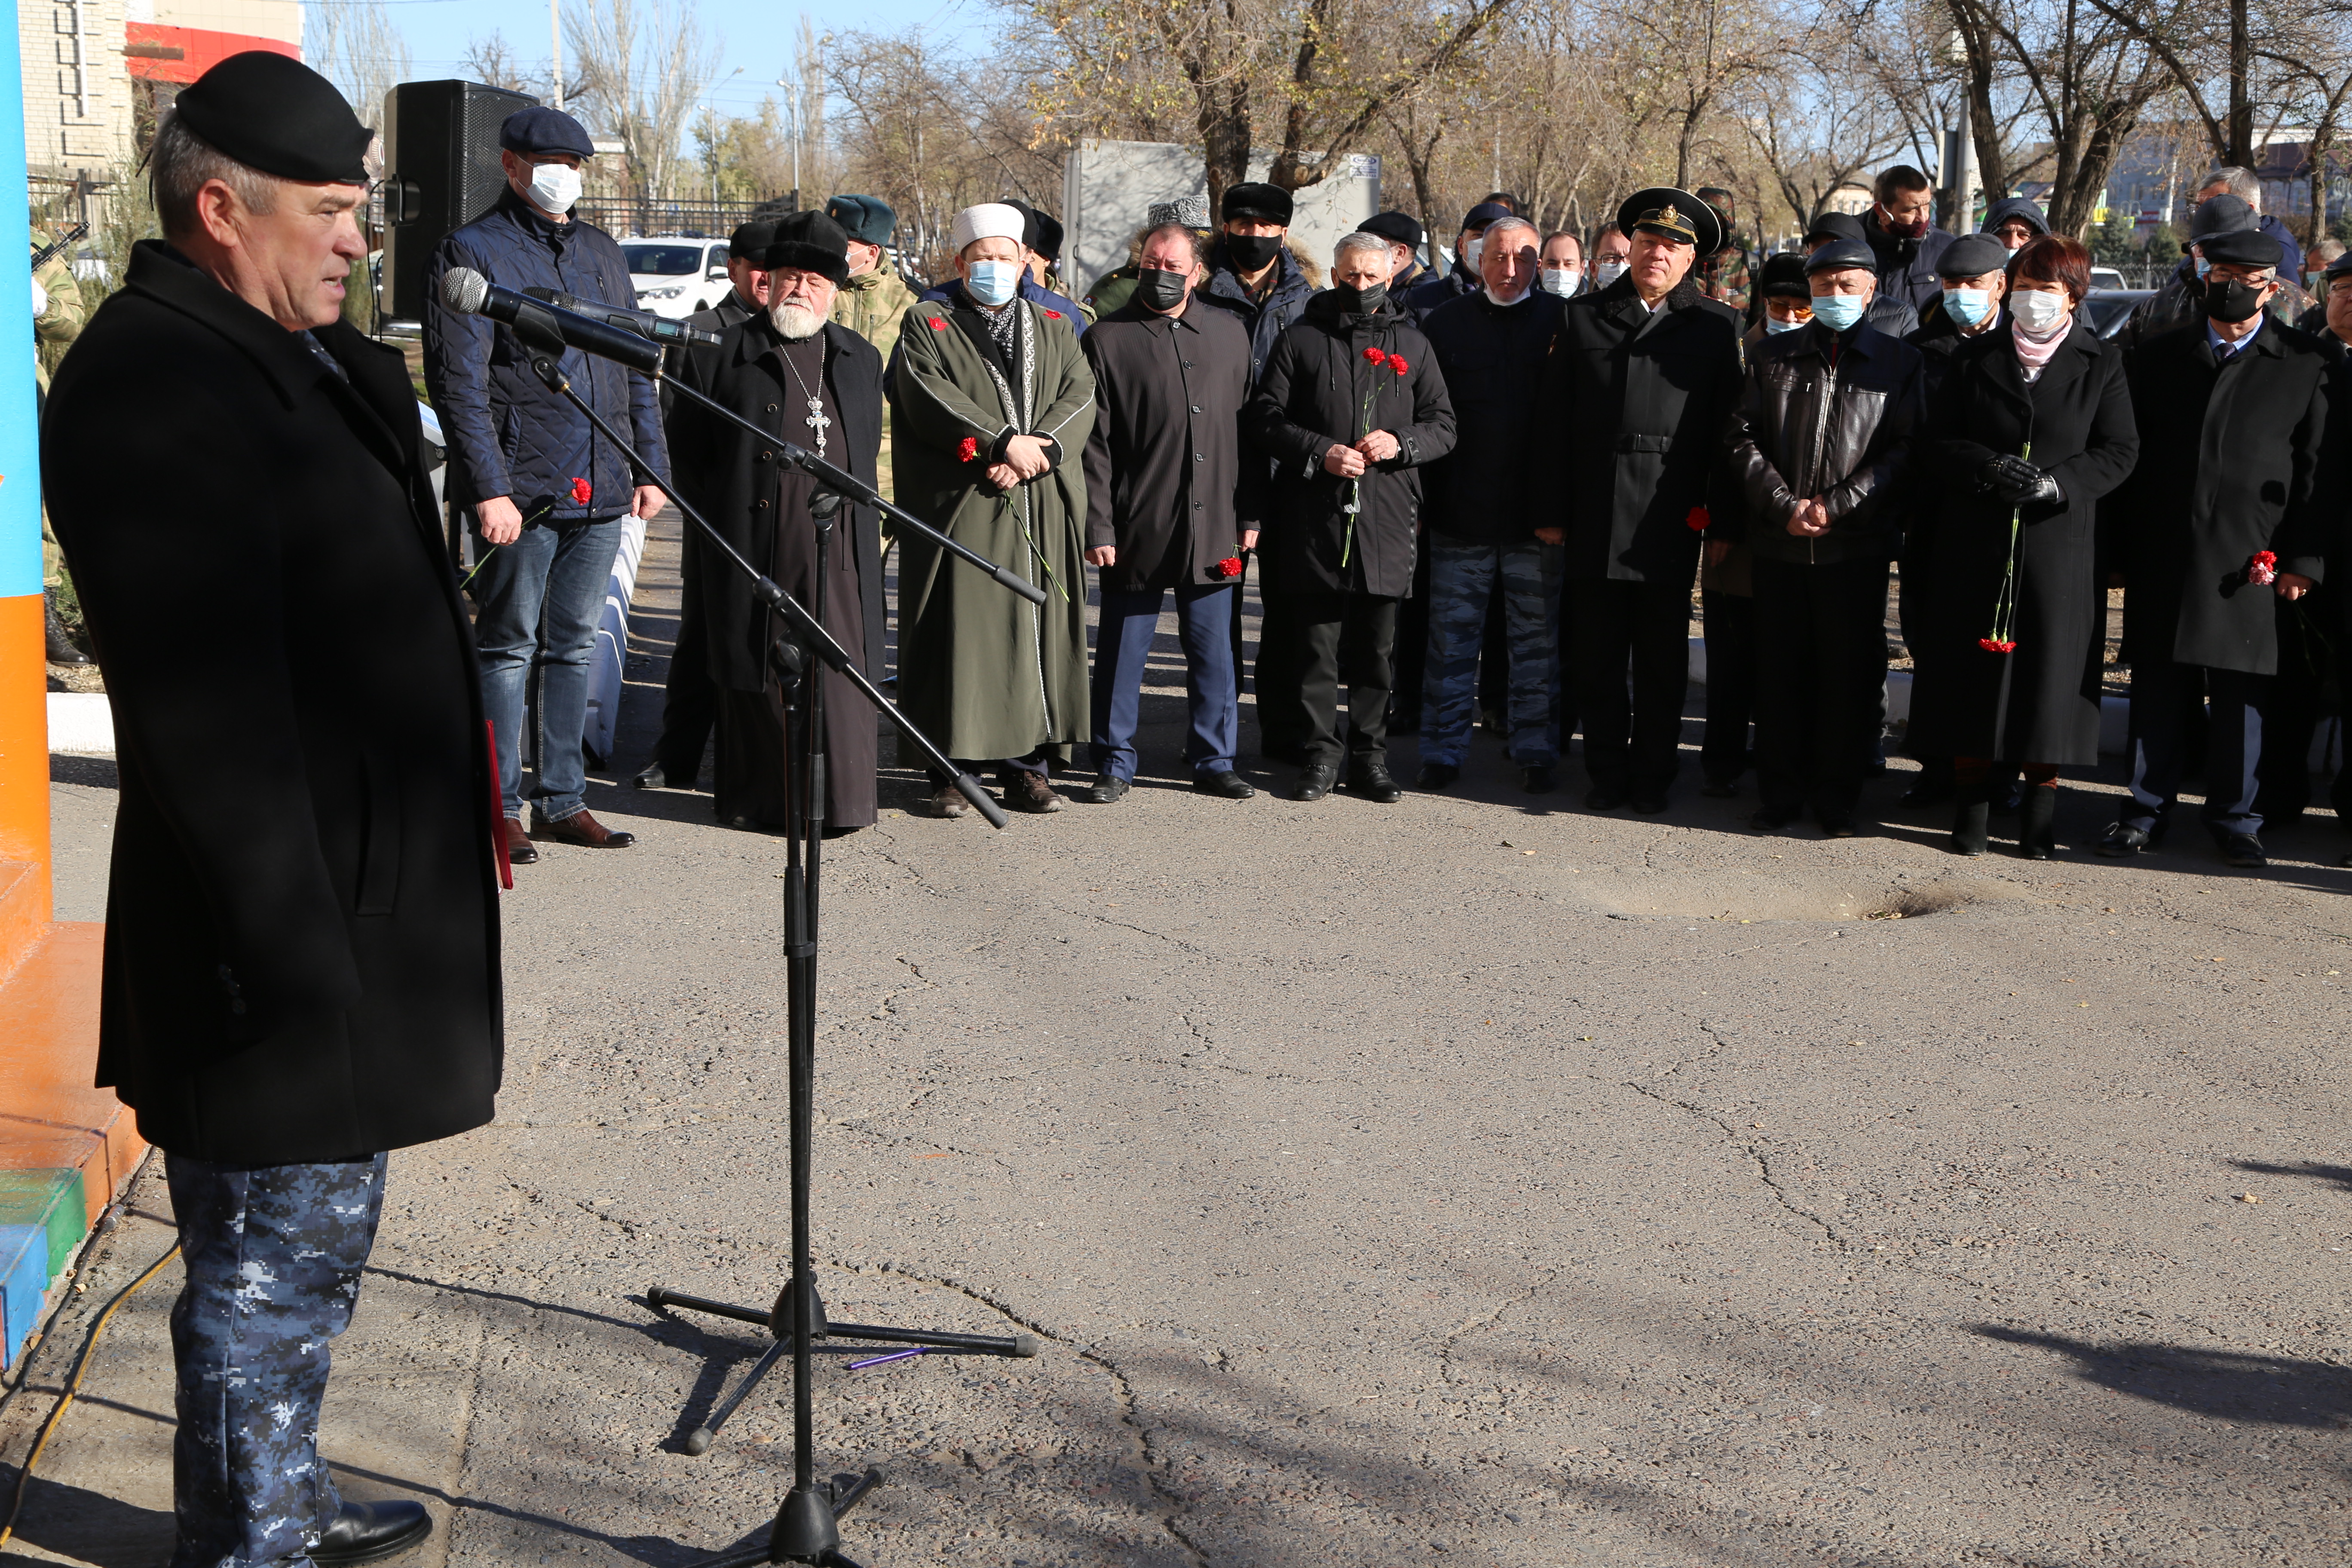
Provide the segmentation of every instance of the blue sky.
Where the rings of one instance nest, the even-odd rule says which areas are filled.
[[[439,79],[457,76],[469,38],[499,31],[530,68],[542,68],[551,50],[549,0],[384,0],[386,14],[404,35],[411,52],[413,79]],[[796,13],[750,0],[685,0],[696,5],[703,29],[720,41],[722,62],[717,78],[703,101],[724,115],[750,115],[791,65]],[[953,47],[960,37],[983,25],[989,13],[982,0],[858,0],[857,5],[817,5],[805,9],[818,29],[887,31],[920,26],[933,45]]]

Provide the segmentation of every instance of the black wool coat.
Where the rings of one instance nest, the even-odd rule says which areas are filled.
[[[780,495],[778,440],[763,440],[679,395],[669,412],[669,449],[679,491],[753,566],[768,570],[767,536]],[[719,344],[696,346],[678,368],[677,379],[791,444],[814,451],[814,433],[804,425],[806,398],[776,349],[780,340],[763,313],[727,327]],[[769,615],[743,575],[730,568],[722,576],[709,570],[724,563],[696,530],[694,560],[705,576],[704,616],[712,680],[727,689],[755,693],[766,686]],[[875,485],[882,424],[882,359],[870,343],[849,328],[829,322],[822,330],[826,342],[825,373],[842,427],[828,431],[826,460]],[[832,548],[840,549],[845,535],[859,574],[865,630],[864,647],[851,648],[867,677],[879,680],[885,657],[885,616],[877,511],[845,502]]]
[[[1105,591],[1152,591],[1234,581],[1217,570],[1219,563],[1240,557],[1240,533],[1260,524],[1265,463],[1244,450],[1241,425],[1250,389],[1252,349],[1248,331],[1233,313],[1193,298],[1177,316],[1162,316],[1134,300],[1098,321],[1081,343],[1095,377],[1097,411],[1083,458],[1087,504],[1087,545],[1116,547],[1114,564],[1098,570]]]
[[[2083,766],[2096,763],[2106,601],[2099,549],[2102,500],[2125,480],[2142,453],[2122,351],[2076,322],[2034,384],[2026,384],[2007,327],[1958,342],[1948,355],[1919,448],[1914,530],[1932,567],[1913,589],[1926,603],[1910,632],[1917,657],[1910,733],[1922,752]],[[2057,479],[2063,500],[2019,510],[2014,651],[2005,655],[1979,647],[1992,632],[2010,551],[2011,506],[1978,489],[1978,473],[1995,453],[2023,454],[2031,443],[2030,460]]]
[[[2165,660],[2258,674],[2277,673],[2275,592],[2247,581],[2247,563],[2258,551],[2274,552],[2279,571],[2321,578],[2330,524],[2328,501],[2318,484],[2329,416],[2329,357],[2315,341],[2272,318],[2225,370],[2215,365],[2202,319],[2149,338],[2130,353],[2126,369],[2143,449],[2137,467],[2106,508],[2113,561],[2126,579],[2124,658],[2135,664]]]
[[[1334,290],[1311,299],[1301,319],[1278,339],[1245,416],[1251,441],[1273,463],[1272,489],[1258,552],[1267,563],[1266,586],[1277,594],[1349,592],[1402,599],[1412,592],[1423,491],[1420,469],[1453,449],[1456,426],[1444,383],[1427,342],[1392,300],[1370,313],[1344,312]],[[1323,466],[1332,445],[1350,445],[1375,428],[1387,430],[1401,442],[1397,456],[1370,467],[1359,481],[1338,478]],[[1401,374],[1388,363],[1392,355],[1406,362]],[[1344,510],[1360,491],[1360,511]],[[1378,366],[1366,357],[1372,350],[1383,356]]]
[[[1526,454],[1536,435],[1536,397],[1547,355],[1567,301],[1536,290],[1511,306],[1497,306],[1482,291],[1454,299],[1430,312],[1422,321],[1454,406],[1458,438],[1453,450],[1427,471],[1426,515],[1432,530],[1459,542],[1495,545],[1518,543],[1530,538],[1535,525],[1528,502]]]
[[[175,1155],[240,1165],[336,1161],[448,1136],[489,1121],[502,1067],[502,1026],[493,836],[498,809],[469,625],[446,558],[421,452],[417,405],[400,354],[338,321],[312,335],[349,374],[347,384],[305,342],[152,240],[135,247],[124,288],[97,311],[59,369],[47,402],[42,450],[47,499],[82,599],[114,712],[121,785],[108,900],[98,1080],[135,1108],[142,1134]]]
[[[1527,458],[1534,525],[1566,529],[1568,576],[1687,584],[1695,574],[1699,536],[1689,525],[1693,510],[1737,507],[1739,492],[1718,459],[1742,390],[1741,324],[1737,311],[1704,297],[1688,279],[1663,301],[1655,317],[1642,305],[1629,275],[1599,291],[1567,300],[1539,388],[1535,426],[1546,437],[1531,443]]]

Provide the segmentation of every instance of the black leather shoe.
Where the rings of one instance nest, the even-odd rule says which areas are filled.
[[[88,666],[92,662],[73,642],[55,608],[55,590],[48,590],[45,600],[45,629],[46,660],[47,664],[69,668]]]
[[[2096,853],[2105,858],[2119,858],[2136,856],[2152,845],[2151,835],[2145,829],[2120,823],[2109,825],[2105,835],[2096,847]]]
[[[632,787],[642,790],[656,790],[672,787],[669,782],[665,768],[656,761],[649,763],[634,775],[631,781]]]
[[[1596,812],[1612,811],[1626,804],[1628,796],[1622,790],[1605,785],[1597,785],[1589,790],[1584,801],[1585,808]]]
[[[1971,798],[1960,801],[1956,806],[1954,822],[1948,846],[1953,853],[1969,857],[1985,855],[1989,847],[1989,804],[1979,793]]]
[[[1319,800],[1327,796],[1337,781],[1337,769],[1328,764],[1318,763],[1306,766],[1290,792],[1290,798],[1296,801],[1308,802]]]
[[[1403,792],[1384,763],[1376,761],[1358,764],[1351,768],[1346,784],[1349,791],[1376,803],[1391,804],[1401,800]]]
[[[1424,790],[1442,790],[1451,785],[1459,778],[1461,770],[1457,765],[1433,762],[1422,763],[1416,777],[1416,787]]]
[[[1100,805],[1115,804],[1130,791],[1130,781],[1104,773],[1085,791],[1082,798],[1090,804]]]
[[[422,1504],[408,1500],[365,1503],[344,1500],[337,1517],[326,1528],[306,1554],[320,1568],[335,1568],[371,1562],[393,1555],[424,1541],[432,1531],[431,1519]]]
[[[1822,819],[1821,825],[1824,837],[1830,839],[1844,839],[1856,837],[1856,828],[1851,817],[1833,816]]]
[[[2221,846],[2226,863],[2233,868],[2260,868],[2267,867],[2267,857],[2259,837],[2252,833],[2236,832],[2221,837]]]
[[[1256,790],[1235,771],[1226,770],[1218,773],[1195,774],[1192,787],[1195,793],[1236,800],[1254,798]]]
[[[1710,780],[1702,785],[1700,792],[1703,796],[1710,798],[1725,799],[1737,797],[1738,790],[1736,780]]]
[[[1555,768],[1547,764],[1531,764],[1525,768],[1522,784],[1523,792],[1531,795],[1551,794],[1558,787]]]
[[[1761,833],[1777,833],[1786,828],[1801,815],[1799,810],[1789,808],[1763,807],[1752,814],[1749,819],[1751,828]]]
[[[1633,796],[1630,803],[1633,810],[1641,815],[1658,815],[1668,809],[1668,800],[1663,792],[1653,794],[1637,794]]]

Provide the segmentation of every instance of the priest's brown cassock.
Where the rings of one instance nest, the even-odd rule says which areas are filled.
[[[874,482],[881,430],[881,360],[877,351],[849,329],[830,323],[806,341],[787,342],[761,313],[727,329],[719,345],[691,351],[677,378],[790,443],[815,452],[868,483]],[[711,548],[689,556],[701,582],[711,675],[721,694],[715,808],[719,818],[782,827],[793,770],[784,748],[782,708],[765,650],[783,627],[756,598],[743,574]],[[777,440],[761,439],[679,397],[668,425],[677,480],[685,495],[738,550],[805,605],[815,605],[814,529],[808,511],[815,489],[805,472],[781,460]],[[877,520],[872,510],[844,505],[828,550],[823,622],[868,676],[878,677],[884,659],[884,616]],[[823,688],[827,756],[825,819],[830,826],[864,826],[876,821],[877,719],[871,705],[843,677],[826,670]]]
[[[919,303],[904,318],[892,372],[892,437],[897,502],[961,542],[1046,589],[1045,605],[1034,605],[919,538],[899,538],[899,701],[907,715],[958,762],[1024,758],[1044,747],[1051,759],[1066,764],[1089,729],[1083,553],[1087,504],[1081,459],[1094,420],[1094,383],[1076,337],[1056,312],[1028,300],[1015,300],[1008,352],[1000,356],[981,308],[940,301]],[[1055,467],[1002,493],[987,482],[984,469],[1008,433],[1051,437]]]

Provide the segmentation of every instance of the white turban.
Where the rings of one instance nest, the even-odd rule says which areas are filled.
[[[959,254],[976,240],[993,237],[1009,238],[1017,245],[1023,241],[1025,225],[1023,215],[1010,205],[988,202],[963,209],[953,217],[951,233],[954,247]]]

